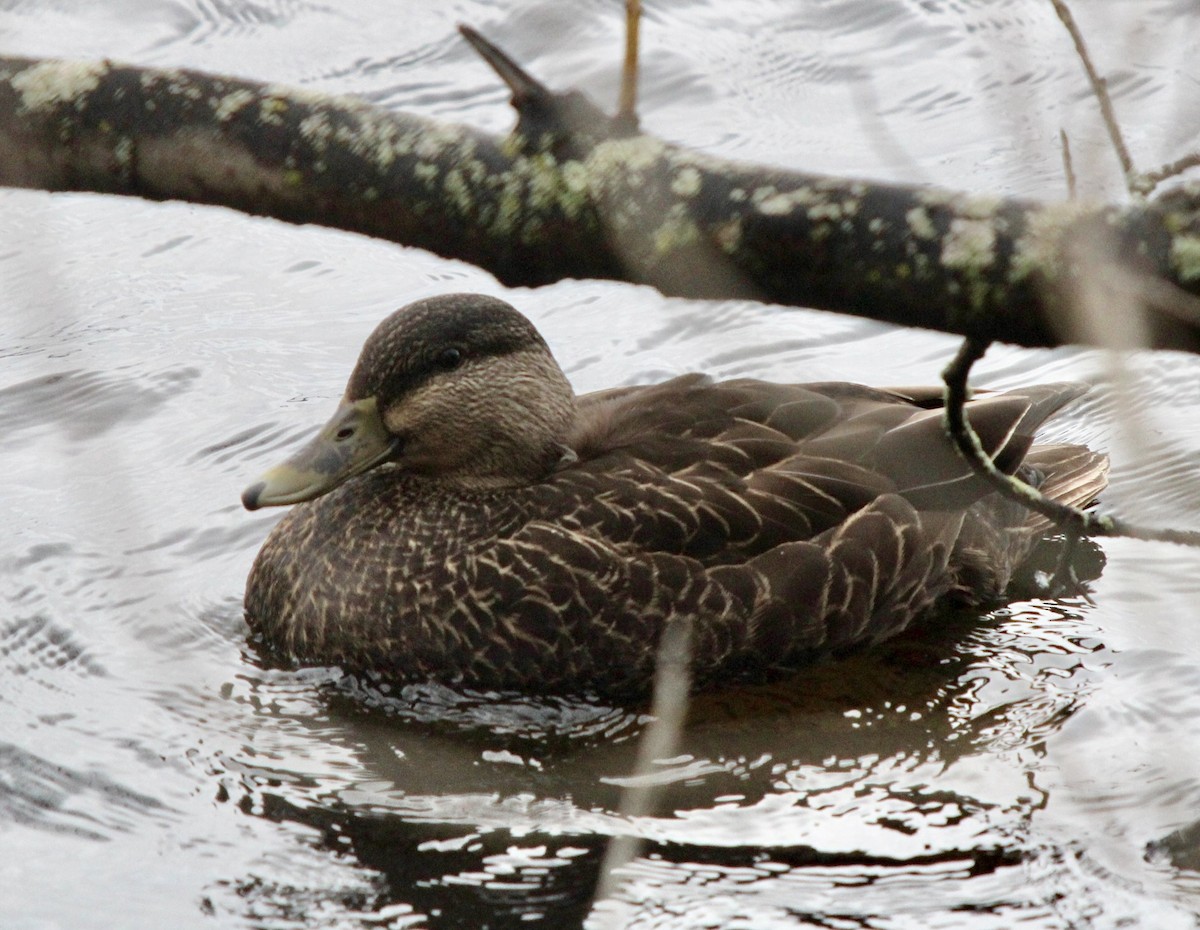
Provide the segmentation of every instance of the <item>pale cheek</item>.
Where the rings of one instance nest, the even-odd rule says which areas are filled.
[[[443,462],[456,460],[462,453],[470,436],[464,432],[477,414],[478,394],[466,389],[464,384],[443,382],[423,389],[409,396],[402,405],[387,412],[383,420],[389,431],[406,438],[404,460],[414,464],[430,459],[437,459]]]

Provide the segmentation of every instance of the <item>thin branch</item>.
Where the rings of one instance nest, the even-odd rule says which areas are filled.
[[[623,127],[633,130],[638,128],[637,103],[637,95],[639,75],[639,37],[641,14],[641,0],[625,0],[625,43],[621,85],[617,119]]]
[[[626,820],[649,816],[653,811],[662,786],[649,779],[659,761],[676,755],[687,712],[691,687],[692,629],[691,619],[676,619],[664,630],[658,646],[650,712],[652,719],[641,735],[633,782],[624,788],[619,813]],[[614,836],[609,843],[602,863],[598,885],[594,895],[594,909],[600,921],[592,926],[617,928],[625,925],[613,896],[622,881],[617,873],[639,854],[643,840],[627,833]]]
[[[1138,528],[1115,517],[1082,510],[1050,499],[1025,482],[1000,470],[984,450],[981,441],[967,420],[965,409],[968,393],[968,381],[971,368],[985,353],[990,343],[968,337],[942,374],[946,386],[944,417],[947,431],[959,451],[977,473],[986,479],[1004,495],[1038,513],[1069,534],[1084,536],[1118,536],[1200,547],[1200,532]]]
[[[969,393],[968,384],[970,368],[985,354],[990,343],[967,337],[952,361],[942,373],[946,385],[944,417],[947,431],[955,443],[959,451],[978,474],[984,477],[1006,496],[1041,514],[1066,531],[1081,535],[1113,536],[1115,532],[1110,520],[1051,500],[1026,483],[1001,471],[983,449],[980,439],[968,422],[965,408]]]
[[[1107,81],[1099,75],[1092,61],[1084,39],[1065,0],[1051,0],[1054,9],[1070,35],[1098,102],[1109,136],[1121,165],[1127,186],[1131,194],[1144,193],[1139,189],[1137,173],[1117,120],[1108,90]]]
[[[1077,179],[1074,171],[1072,158],[1068,136],[1064,129],[1060,129],[1060,139],[1063,165],[1068,197],[1069,200],[1075,200],[1077,196]]]
[[[1191,168],[1200,166],[1200,153],[1194,153],[1163,165],[1156,169],[1143,173],[1141,177],[1144,182],[1149,185],[1151,190],[1167,180],[1181,174]]]
[[[1100,106],[1105,125],[1121,165],[1129,194],[1137,196],[1147,196],[1164,181],[1179,175],[1191,168],[1200,166],[1200,153],[1191,154],[1147,172],[1137,172],[1119,126],[1108,90],[1107,80],[1099,75],[1091,59],[1084,39],[1065,0],[1050,0],[1071,37]],[[1070,168],[1067,167],[1070,198],[1074,199],[1074,183]],[[1064,161],[1069,157],[1066,136],[1060,131],[1064,149]]]

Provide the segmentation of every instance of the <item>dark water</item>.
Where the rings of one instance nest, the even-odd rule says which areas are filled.
[[[645,718],[620,708],[416,689],[384,694],[325,671],[267,672],[246,649],[239,597],[250,561],[274,518],[241,511],[240,487],[329,413],[367,331],[397,304],[455,288],[505,293],[479,270],[347,235],[253,220],[215,209],[3,191],[0,218],[0,495],[0,927],[387,927],[574,926],[586,915],[609,838],[629,834],[648,841],[623,877],[621,922],[637,927],[1197,927],[1200,899],[1200,555],[1167,545],[1111,541],[1090,598],[1030,599],[768,689],[707,697],[693,706],[679,754],[654,767],[662,791],[653,816],[619,815]],[[1086,191],[1115,196],[1120,184],[1078,65],[1048,2],[682,1],[649,4],[642,114],[649,130],[723,155],[809,168],[1054,198],[1063,190],[1057,130],[1067,128]],[[6,52],[114,57],[152,65],[184,65],[363,95],[383,104],[500,130],[508,124],[503,92],[454,34],[457,20],[477,25],[553,84],[579,84],[607,103],[615,92],[621,16],[617,0],[342,4],[116,0],[104,4],[8,2],[0,10]],[[538,322],[580,391],[702,368],[718,375],[917,384],[937,377],[953,342],[834,316],[744,304],[668,301],[645,289],[592,281],[506,295]],[[1116,465],[1109,505],[1148,522],[1200,528],[1200,364],[1192,357],[994,350],[980,368],[980,383],[999,386],[1078,377],[1099,385],[1052,433],[1111,450]],[[1199,15],[1191,2],[1093,3],[1076,3],[1139,161],[1149,168],[1196,145]]]

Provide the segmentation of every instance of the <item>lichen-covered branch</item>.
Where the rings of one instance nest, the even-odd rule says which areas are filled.
[[[0,59],[0,185],[51,190],[82,190],[225,205],[251,213],[351,230],[473,262],[511,285],[537,285],[568,277],[613,278],[652,284],[668,294],[710,298],[743,297],[855,313],[869,318],[1028,345],[1052,345],[1085,338],[1064,328],[1062,308],[1074,274],[1070,245],[1079,237],[1101,233],[1133,274],[1155,284],[1146,300],[1152,345],[1193,350],[1200,346],[1200,327],[1185,315],[1156,307],[1163,292],[1200,292],[1200,188],[1185,188],[1152,204],[1123,207],[1033,202],[819,176],[720,160],[665,143],[606,116],[579,95],[550,93],[481,37],[470,37],[513,89],[520,122],[508,139],[374,107],[362,101],[187,71],[143,69],[113,64]]]
[[[0,184],[53,190],[80,190],[225,205],[245,212],[359,232],[465,259],[511,279],[554,280],[564,268],[606,270],[588,257],[598,234],[597,220],[566,196],[559,179],[540,160],[507,155],[498,140],[471,130],[380,109],[361,101],[185,71],[147,70],[110,63],[0,60]]]

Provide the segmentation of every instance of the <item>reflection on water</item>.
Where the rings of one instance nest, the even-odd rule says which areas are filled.
[[[608,837],[628,831],[652,840],[651,852],[630,870],[631,893],[687,919],[697,894],[748,896],[754,914],[770,915],[782,883],[793,895],[832,881],[823,892],[839,913],[869,916],[877,906],[923,914],[959,907],[978,893],[962,885],[1022,889],[1029,859],[1048,843],[1028,822],[1047,800],[1037,774],[1041,745],[1089,694],[1108,661],[1076,604],[1029,604],[986,620],[950,619],[939,628],[777,685],[704,696],[694,704],[678,757],[663,761],[653,780],[666,786],[657,815],[626,822],[614,813],[634,760],[638,713],[579,701],[464,694],[429,685],[385,693],[333,673],[304,672],[300,706],[292,675],[248,681],[234,697],[293,726],[315,728],[324,746],[337,745],[341,766],[322,759],[308,769],[270,747],[223,762],[229,787],[221,799],[260,815],[313,828],[312,842],[378,872],[371,908],[408,907],[465,927],[485,913],[525,920],[547,915],[556,927],[583,917]],[[289,889],[254,886],[254,898],[289,906]],[[1049,914],[1049,902],[1035,899],[1028,904]],[[863,883],[875,888],[864,910]]]
[[[1200,729],[1199,555],[1175,547],[1115,541],[1076,554],[1089,595],[1054,586],[1054,553],[1024,580],[1019,602],[982,617],[946,617],[934,628],[780,683],[704,696],[692,706],[679,751],[640,779],[662,786],[654,812],[634,818],[619,813],[646,720],[643,709],[352,680],[333,669],[270,670],[247,647],[239,597],[251,559],[278,514],[246,515],[239,488],[329,414],[366,333],[394,306],[447,290],[499,290],[486,275],[459,264],[349,236],[170,204],[3,192],[0,272],[10,304],[0,319],[0,464],[6,525],[0,545],[0,924],[7,926],[469,927],[577,925],[586,917],[608,839],[628,833],[647,841],[620,888],[621,920],[642,927],[1194,927],[1199,893]],[[1113,183],[1102,131],[1050,6],[1040,2],[695,2],[648,5],[642,113],[652,130],[720,154],[798,166],[1052,197],[1062,189],[1056,133],[1064,126],[1095,190]],[[477,24],[555,85],[574,83],[609,101],[616,91],[619,3],[478,0],[425,6],[159,0],[100,4],[9,3],[0,15],[8,50],[195,66],[356,93],[387,105],[500,130],[511,122],[503,89],[455,36],[456,19]],[[935,378],[954,342],[845,318],[744,304],[664,301],[650,290],[591,281],[507,295],[536,321],[580,391],[704,369],[717,375],[913,384]],[[1200,365],[1187,355],[1134,358],[1140,403],[1131,419],[1109,389],[1110,365],[1094,353],[993,350],[979,369],[986,385],[1083,378],[1102,385],[1051,427],[1052,438],[1111,448],[1116,462],[1109,505],[1153,522],[1200,526],[1194,473],[1200,447]],[[1134,24],[1121,5],[1075,3],[1147,166],[1182,153],[1197,125],[1183,24],[1196,14],[1179,0],[1139,4]]]

